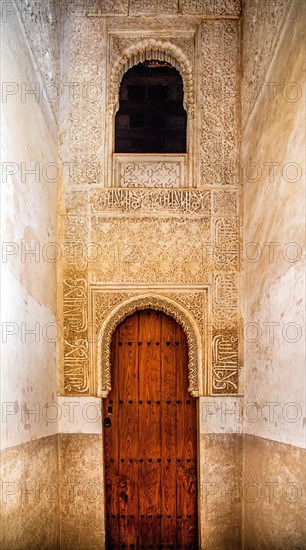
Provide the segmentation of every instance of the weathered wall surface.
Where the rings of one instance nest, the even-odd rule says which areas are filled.
[[[64,90],[63,82],[60,82],[60,21],[66,12],[68,7],[65,1],[61,3],[54,0],[41,0],[38,2],[31,0],[16,0],[15,5],[14,3],[3,6],[3,17],[8,20],[15,15],[18,8],[20,19],[28,42],[30,47],[34,62],[42,78],[42,86],[40,87],[39,94],[42,100],[41,105],[48,104],[56,118],[58,119],[59,113],[60,98]]]
[[[1,528],[0,545],[3,550],[24,550],[25,548],[51,550],[59,548],[59,489],[58,466],[58,436],[54,435],[5,449],[1,454]]]
[[[272,82],[268,77],[268,71],[277,47],[280,35],[285,24],[297,21],[300,15],[300,2],[289,0],[278,0],[272,7],[270,3],[259,0],[243,0],[242,5],[243,18],[242,33],[243,42],[242,45],[242,54],[243,76],[241,99],[242,99],[242,126],[244,127],[259,99],[264,92],[269,93],[269,86]],[[289,15],[289,7],[293,4],[291,12]]]
[[[305,518],[306,507],[305,488],[305,472],[306,450],[300,448],[257,437],[246,435],[244,439],[244,481],[241,492],[244,506],[244,549],[255,550],[259,548],[270,550],[284,550],[288,549],[301,550],[305,548],[306,533]]]
[[[242,547],[242,496],[240,491],[243,456],[243,436],[229,433],[202,434],[200,441],[201,449],[201,493],[200,497],[202,534],[202,548],[213,550],[229,550]]]
[[[303,357],[303,329],[304,315],[303,274],[305,207],[305,161],[303,141],[305,136],[304,121],[305,110],[303,80],[305,3],[301,3],[299,17],[292,22],[294,12],[289,12],[277,50],[266,79],[276,84],[273,97],[263,92],[244,131],[242,143],[242,171],[244,187],[244,283],[243,287],[245,358],[247,366],[245,385],[245,401],[256,401],[260,404],[270,401],[280,402],[280,408],[275,407],[275,420],[269,425],[262,422],[249,422],[246,429],[250,433],[296,445],[303,446],[304,438],[300,416],[304,409],[302,387],[305,380]],[[296,402],[299,409],[283,411],[279,409],[289,402]]]
[[[57,129],[51,109],[42,109],[39,94],[26,92],[32,90],[38,90],[43,84],[24,36],[18,15],[14,13],[2,23],[2,69],[4,82],[2,102],[2,129],[6,137],[2,150],[3,171],[2,202],[2,238],[3,296],[2,307],[4,360],[2,374],[2,400],[7,402],[5,422],[1,424],[3,431],[2,446],[9,446],[55,433],[57,429],[53,414],[47,415],[45,404],[56,401],[57,387],[56,358],[56,343],[58,336],[56,321],[56,259],[57,169]],[[36,412],[25,415],[28,409]]]
[[[300,448],[305,447],[305,434],[303,424],[305,413],[304,313],[305,309],[305,264],[304,259],[305,240],[305,162],[304,151],[305,129],[304,63],[305,55],[305,2],[293,2],[290,10],[288,3],[246,2],[243,20],[244,90],[258,88],[259,93],[253,101],[251,116],[249,109],[244,109],[245,123],[242,139],[242,174],[244,189],[244,247],[243,302],[244,324],[245,370],[244,431],[257,437],[246,436],[244,455],[244,483],[253,489],[253,493],[244,499],[244,536],[246,548],[304,548],[305,528],[299,510],[305,511],[305,454]],[[261,52],[262,58],[251,76],[254,51]],[[274,482],[277,493],[273,498],[266,491]],[[290,495],[286,493],[287,483],[292,483]],[[264,28],[266,39],[260,39]]]
[[[2,142],[2,294],[1,434],[3,477],[1,505],[2,519],[1,547],[6,549],[39,548],[56,548],[59,540],[57,494],[54,490],[58,483],[57,454],[57,372],[56,349],[57,334],[56,319],[56,263],[54,257],[56,234],[57,191],[56,178],[57,152],[57,128],[50,105],[40,97],[43,82],[25,36],[15,5],[7,2],[2,9],[11,9],[11,13],[1,12],[2,40],[2,131],[6,138]],[[52,494],[48,494],[48,484]]]
[[[76,434],[59,434],[59,443],[60,488],[61,510],[60,518],[61,528],[61,549],[68,550],[78,549],[95,550],[104,548],[105,528],[103,519],[104,509],[104,475],[102,457],[103,444],[101,435],[95,434],[88,435]]]

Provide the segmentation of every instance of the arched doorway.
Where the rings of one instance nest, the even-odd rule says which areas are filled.
[[[104,448],[106,493],[107,548],[198,548],[197,517],[197,448],[196,399],[188,393],[188,349],[186,337],[180,325],[171,317],[160,311],[147,309],[138,311],[127,317],[119,324],[112,338],[112,390],[103,402]]]

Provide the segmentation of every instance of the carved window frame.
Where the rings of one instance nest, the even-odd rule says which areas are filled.
[[[184,94],[183,104],[187,114],[186,143],[186,150],[185,179],[183,187],[194,187],[193,182],[194,166],[193,168],[195,146],[194,141],[194,121],[195,105],[192,64],[185,54],[180,48],[169,41],[161,39],[146,38],[140,41],[138,40],[132,45],[125,49],[114,65],[110,68],[110,75],[108,79],[108,89],[105,131],[106,129],[105,142],[105,163],[106,187],[117,187],[115,164],[118,156],[115,152],[115,117],[119,107],[119,93],[121,81],[124,74],[132,67],[137,64],[146,60],[155,59],[169,63],[178,70],[182,78]],[[133,157],[140,159],[141,155],[129,155]],[[183,155],[173,154],[173,158],[178,157]]]

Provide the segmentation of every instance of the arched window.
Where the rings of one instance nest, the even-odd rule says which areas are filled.
[[[134,66],[125,73],[121,82],[119,98],[120,102],[115,121],[115,153],[186,153],[186,135],[187,115],[183,105],[183,84],[180,72],[168,63],[155,60],[149,60]]]

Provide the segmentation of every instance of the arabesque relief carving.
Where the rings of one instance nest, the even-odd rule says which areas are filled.
[[[65,117],[63,122],[65,138],[61,148],[61,153],[63,164],[63,177],[65,186],[102,184],[104,176],[104,164],[103,160],[105,111],[104,107],[106,90],[106,26],[103,18],[91,19],[71,16],[68,20],[70,24],[68,36],[65,36],[67,53],[62,71],[62,77],[64,84],[61,97],[66,106],[64,111]]]
[[[137,36],[134,32],[132,36],[125,37],[127,36],[118,35],[115,33],[111,35],[110,49],[111,61],[115,63],[122,55],[124,55],[126,49],[138,43],[140,47],[140,45],[143,40],[143,36],[141,33]],[[186,36],[186,31],[178,36],[175,32],[172,35],[171,31],[167,33],[167,41],[170,41],[172,45],[176,47],[183,52],[187,59],[189,59],[192,67],[193,67],[194,39],[194,32],[189,32]]]
[[[96,254],[92,253],[92,260],[88,262],[88,271],[96,277],[90,281],[100,282],[127,283],[208,283],[210,258],[207,254],[207,244],[210,240],[210,223],[208,218],[204,217],[199,219],[189,220],[165,217],[156,219],[149,217],[139,219],[131,218],[108,218],[100,216],[93,216],[91,224],[92,229],[91,234],[92,243],[103,243],[96,247]]]
[[[190,117],[193,118],[194,106],[193,76],[192,65],[181,48],[169,41],[163,40],[157,40],[153,38],[148,38],[132,44],[123,51],[118,59],[114,64],[111,71],[109,86],[108,111],[111,116],[117,111],[119,104],[119,90],[122,77],[129,68],[148,59],[153,59],[168,62],[180,72],[183,80],[185,109],[187,109]]]
[[[238,373],[237,369],[238,355],[238,338],[237,334],[230,332],[224,332],[223,334],[214,336],[212,345],[213,351],[212,386],[213,393],[221,394],[224,393],[236,393],[238,388]]]
[[[235,269],[238,269],[239,263],[239,233],[237,217],[232,217],[230,218],[218,218],[214,219],[213,233],[214,237],[214,260],[216,269],[220,271],[226,269],[229,264]]]
[[[214,15],[239,15],[241,11],[241,0],[214,0],[213,2],[210,0],[180,0],[180,6],[183,13],[197,13]]]
[[[207,15],[224,16],[238,16],[241,11],[241,0],[202,0],[158,0],[155,2],[148,0],[66,0],[67,9],[68,13],[80,16],[88,16],[86,15],[97,16],[113,15],[122,16],[147,16],[163,13],[168,15],[175,14],[199,14],[203,16]]]
[[[124,188],[144,188],[148,187],[165,188],[176,188],[184,186],[184,176],[186,155],[142,155],[132,154],[134,155],[114,154],[115,166],[115,181],[118,186]]]
[[[106,398],[111,388],[111,374],[110,351],[111,338],[117,326],[126,316],[131,314],[138,310],[148,308],[160,310],[171,316],[180,323],[186,335],[188,344],[188,358],[189,386],[188,391],[194,396],[199,396],[199,372],[198,363],[202,361],[202,346],[201,337],[197,330],[194,322],[186,314],[180,306],[166,296],[161,297],[152,295],[153,296],[141,296],[134,299],[130,299],[126,301],[109,316],[105,323],[102,324],[100,337],[98,339],[98,366],[101,370],[100,379],[98,385],[98,394]]]
[[[219,21],[212,23],[208,21],[204,21],[201,26],[201,61],[199,69],[199,102],[200,118],[199,155],[198,176],[200,185],[236,185],[238,181],[238,87],[237,73],[238,67],[238,27],[236,21]]]
[[[76,99],[68,105],[61,149],[65,203],[63,277],[63,315],[64,323],[63,350],[64,390],[65,394],[107,395],[111,382],[109,357],[111,336],[118,322],[137,308],[151,307],[163,310],[181,323],[186,333],[189,347],[189,390],[193,395],[238,394],[239,346],[239,201],[237,161],[239,135],[237,107],[238,33],[236,17],[241,9],[238,1],[220,0],[214,3],[188,0],[180,2],[180,10],[187,15],[150,16],[152,3],[136,2],[131,14],[125,2],[116,2],[117,17],[108,4],[93,3],[96,17],[71,16],[66,37],[69,63],[63,68],[68,81],[77,82]],[[166,61],[176,67],[182,75],[188,125],[187,130],[189,149],[178,163],[177,156],[140,160],[113,153],[113,126],[122,75],[129,67],[147,58]],[[218,10],[232,19],[212,19]],[[202,11],[209,15],[208,20],[199,15]]]
[[[64,342],[64,389],[67,394],[72,393],[87,394],[89,390],[89,357],[88,352],[89,348],[88,335],[88,311],[87,288],[87,279],[85,273],[74,270],[66,270],[63,282],[63,302],[64,332],[63,336]]]
[[[210,369],[211,377],[208,385],[213,393],[234,393],[238,391],[238,243],[238,218],[231,215],[236,208],[236,199],[229,201],[230,217],[211,216],[211,191],[168,191],[164,189],[129,192],[119,189],[87,192],[79,190],[70,196],[66,230],[66,242],[64,308],[65,330],[65,389],[71,393],[94,393],[93,374],[98,367],[90,362],[90,351],[85,343],[89,336],[86,322],[90,309],[94,318],[90,317],[89,323],[100,327],[104,316],[111,307],[119,306],[126,297],[122,285],[130,285],[129,295],[133,294],[139,285],[179,285],[180,293],[175,295],[167,292],[167,297],[173,298],[194,317],[199,331],[203,336],[207,324],[211,330],[206,336],[206,347],[213,337],[215,345]],[[185,285],[206,285],[212,298],[211,310],[203,308],[199,293],[184,290]],[[224,211],[227,197],[232,198],[232,192],[218,191],[215,209]],[[99,289],[96,302],[88,304],[86,287]],[[105,300],[110,300],[109,292],[103,289],[106,285],[116,284],[118,290],[111,295],[111,302],[100,302],[105,293]],[[233,345],[236,352],[220,355],[220,349],[227,349]],[[81,207],[83,197],[85,208]],[[191,201],[195,194],[195,204]]]

